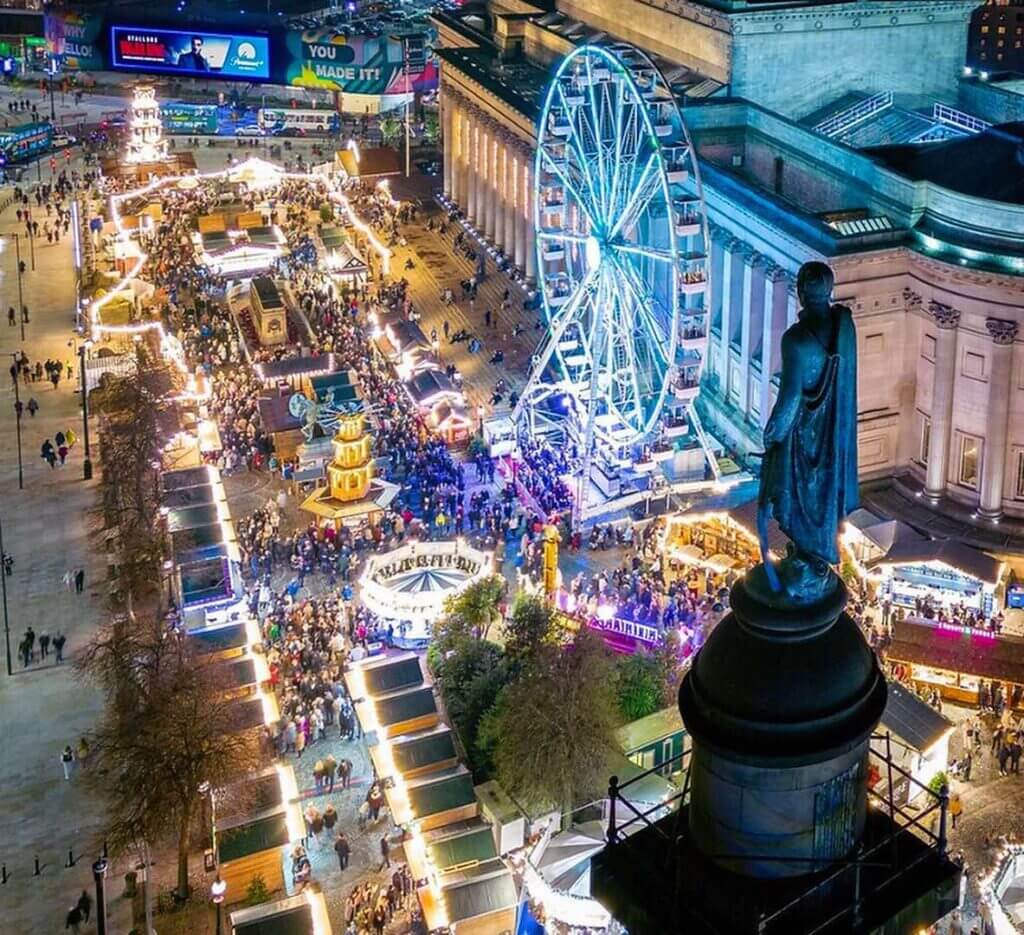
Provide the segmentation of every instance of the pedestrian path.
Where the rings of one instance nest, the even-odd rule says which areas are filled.
[[[19,328],[0,323],[0,354],[4,361],[0,392],[0,516],[5,550],[14,557],[13,575],[6,579],[12,654],[29,625],[37,634],[63,632],[67,638],[65,657],[73,657],[102,619],[104,563],[90,537],[96,482],[82,481],[82,439],[72,449],[67,466],[51,470],[39,456],[41,442],[70,427],[81,436],[79,399],[72,385],[35,383],[19,388],[24,404],[33,396],[40,404],[36,417],[23,416],[23,490],[19,490],[14,396],[8,371],[12,353],[24,349],[32,361],[56,358],[77,361],[71,328],[75,292],[69,240],[57,245],[36,244],[36,270],[25,273],[23,289],[30,316],[23,345]],[[51,659],[24,669],[14,660],[15,675],[8,679],[0,661],[0,734],[5,742],[0,771],[3,806],[0,810],[0,858],[10,878],[0,885],[0,929],[12,933],[63,931],[65,912],[84,886],[92,887],[91,862],[98,852],[102,818],[97,803],[87,794],[79,774],[65,782],[58,757],[66,743],[75,746],[80,736],[92,727],[102,708],[98,692],[73,678],[69,662],[57,667]],[[0,291],[9,304],[17,295],[15,258],[10,234],[16,227],[13,207],[0,217]],[[111,899],[111,932],[127,932],[130,927],[123,901]],[[69,567],[85,569],[85,593],[76,596],[61,580]],[[110,891],[120,893],[120,872],[110,872]],[[65,869],[69,849],[76,863]],[[38,854],[41,873],[33,875]],[[95,931],[93,922],[82,931]]]

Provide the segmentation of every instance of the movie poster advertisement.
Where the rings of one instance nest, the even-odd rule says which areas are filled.
[[[197,77],[266,80],[270,77],[269,42],[266,36],[230,34],[190,30],[185,31],[129,26],[113,26],[110,31],[111,63],[114,68],[149,73],[157,72],[181,74]]]
[[[285,80],[291,86],[318,88],[352,94],[381,95],[401,94],[406,91],[406,80],[403,70],[403,43],[391,38],[348,37],[330,30],[290,31],[286,40],[289,58]],[[437,88],[438,74],[436,63],[428,60],[425,65],[410,69],[408,90],[418,92]]]
[[[90,71],[101,70],[105,67],[101,39],[103,23],[102,15],[81,13],[67,10],[56,13],[47,13],[44,20],[44,28],[49,54],[58,58],[63,69],[70,71]]]

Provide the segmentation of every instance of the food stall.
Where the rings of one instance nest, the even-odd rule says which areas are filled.
[[[893,539],[882,557],[870,560],[866,566],[878,583],[880,596],[889,600],[896,606],[911,607],[919,611],[922,606],[948,610],[962,606],[987,618],[998,612],[1000,601],[999,593],[1005,569],[1004,563],[980,551],[955,541],[928,539],[905,524],[899,522],[892,531]]]
[[[752,500],[735,506],[713,511],[685,512],[668,517],[662,538],[661,551],[664,577],[667,583],[689,575],[692,569],[708,572],[713,576],[722,576],[732,570],[744,571],[761,560],[757,533],[757,501]],[[786,538],[773,519],[768,528],[769,550],[773,555],[783,554]],[[702,589],[706,575],[701,575],[697,585]]]
[[[894,620],[892,641],[885,653],[891,676],[928,691],[936,689],[942,697],[956,702],[976,705],[982,702],[994,683],[1003,683],[1004,696],[1012,707],[1020,707],[1024,690],[1024,638],[997,634],[991,631],[912,616]]]

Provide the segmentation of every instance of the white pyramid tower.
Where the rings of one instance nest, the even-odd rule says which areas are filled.
[[[159,162],[168,158],[168,144],[163,135],[159,104],[156,98],[155,90],[152,86],[141,85],[134,88],[129,125],[129,135],[126,162],[136,164]]]

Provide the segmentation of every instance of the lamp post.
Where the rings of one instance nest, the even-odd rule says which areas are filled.
[[[18,465],[18,472],[19,490],[23,489],[23,470],[22,447],[21,431],[22,419],[22,409],[20,399],[19,382],[20,372],[19,361],[20,359],[18,353],[12,353],[11,355],[15,365],[14,385],[15,399],[14,407],[16,415],[16,430]]]
[[[216,916],[216,935],[222,935],[222,921],[221,904],[223,903],[227,886],[226,882],[222,881],[218,872],[216,878],[211,885],[211,890],[212,900],[215,906]]]
[[[25,320],[23,296],[23,282],[24,268],[20,256],[20,235],[17,233],[13,233],[16,249],[17,278],[19,305],[18,312],[18,316],[20,320],[21,336],[22,343],[25,341]]]
[[[6,582],[7,573],[6,566],[6,555],[3,545],[2,522],[0,522],[0,591],[2,591],[2,598],[4,618],[4,630],[6,653],[7,676],[13,676],[10,636]]]
[[[78,350],[80,365],[80,375],[82,402],[83,430],[84,450],[83,475],[85,480],[90,480],[92,476],[92,466],[90,454],[88,410],[88,396],[86,370],[86,351],[92,344],[92,340],[86,340],[80,344]]]
[[[108,860],[103,857],[94,862],[92,867],[95,884],[96,900],[96,917],[97,935],[107,935],[107,910],[105,888],[105,878],[108,867]]]

